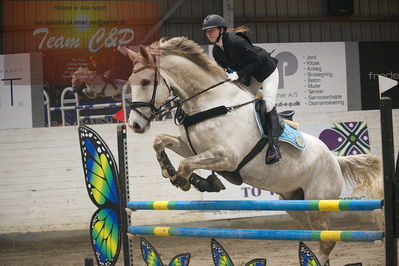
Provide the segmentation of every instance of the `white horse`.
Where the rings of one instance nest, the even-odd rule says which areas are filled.
[[[126,49],[134,65],[134,70],[128,81],[132,90],[132,104],[128,124],[136,133],[144,133],[150,127],[150,123],[156,114],[160,113],[172,90],[183,102],[176,115],[184,113],[190,115],[217,107],[224,106],[237,106],[254,100],[253,94],[226,80],[226,73],[209,58],[197,44],[183,37],[176,37],[167,41],[162,40],[149,47],[141,47],[139,53]],[[303,132],[303,139],[307,144],[306,150],[300,150],[284,142],[280,142],[282,160],[272,165],[265,165],[265,148],[238,171],[243,182],[252,186],[277,193],[285,200],[310,200],[337,199],[341,192],[344,180],[356,184],[356,188],[369,192],[369,198],[382,198],[381,178],[381,168],[379,160],[374,155],[362,155],[342,157],[335,157],[321,140]],[[231,109],[227,112],[188,126],[180,126],[180,136],[161,134],[155,138],[153,145],[164,176],[169,178],[184,191],[189,190],[191,185],[189,179],[193,184],[193,170],[204,169],[220,172],[227,180],[235,184],[241,184],[240,177],[232,177],[226,173],[236,170],[242,160],[261,138],[254,113],[253,102],[237,108]],[[316,230],[328,230],[330,216],[329,212],[288,212],[304,228]],[[177,171],[171,166],[165,152],[165,147],[186,158],[181,161]],[[320,242],[320,257],[325,263],[336,242]],[[207,182],[217,187],[219,183],[208,178]]]
[[[99,97],[111,97],[116,100],[120,100],[122,95],[122,87],[126,84],[126,80],[119,79],[115,79],[111,80],[106,78],[106,76],[111,71],[106,71],[103,75],[99,75],[94,71],[90,70],[86,67],[79,67],[76,71],[72,73],[72,78],[71,80],[72,86],[75,90],[82,85],[86,87],[81,91],[87,96],[92,99]]]

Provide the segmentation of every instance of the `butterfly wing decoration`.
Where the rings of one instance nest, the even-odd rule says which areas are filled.
[[[148,266],[164,266],[159,255],[149,242],[147,241],[142,237],[141,240],[141,250],[143,258],[145,262]],[[180,254],[174,257],[169,264],[169,266],[189,266],[190,256],[189,252],[184,254]]]
[[[299,261],[301,266],[321,266],[321,265],[315,254],[311,251],[311,249],[307,247],[304,243],[300,241],[299,246]],[[330,265],[329,260],[327,260],[324,265],[324,266],[328,266]]]
[[[211,248],[213,259],[215,266],[232,266],[234,265],[231,259],[228,254],[224,249],[215,239],[211,239]]]
[[[164,266],[160,258],[160,257],[156,251],[151,245],[150,243],[143,238],[141,238],[141,250],[143,258],[145,262],[148,266]]]
[[[169,266],[185,266],[189,265],[190,257],[190,253],[183,253],[185,254],[180,254],[174,257],[169,264]]]
[[[120,251],[121,245],[120,199],[118,181],[118,173],[116,163],[114,157],[102,138],[93,130],[87,126],[81,125],[78,130],[79,134],[82,159],[86,184],[89,196],[92,201],[98,208],[93,215],[90,224],[90,232],[93,248],[98,265],[110,266],[115,265]]]
[[[260,259],[256,259],[252,260],[245,264],[245,266],[266,266],[266,259],[262,259],[264,258]]]
[[[312,252],[310,248],[309,248],[302,242],[300,242],[299,245],[299,261],[301,266],[321,266],[321,265],[314,253]]]
[[[215,266],[232,266],[234,265],[231,259],[228,254],[225,250],[220,243],[218,243],[215,239],[211,239],[211,248],[214,262]],[[254,259],[245,264],[245,266],[265,266],[266,264],[266,259]]]

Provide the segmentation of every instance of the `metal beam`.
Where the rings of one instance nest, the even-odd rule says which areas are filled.
[[[226,22],[229,27],[234,28],[234,0],[223,0],[223,16]]]

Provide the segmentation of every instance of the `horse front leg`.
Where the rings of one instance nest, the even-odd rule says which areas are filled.
[[[193,154],[189,147],[183,142],[179,136],[174,136],[166,134],[161,134],[156,136],[153,143],[153,147],[156,153],[157,159],[159,163],[162,170],[162,176],[170,179],[173,184],[179,187],[183,190],[186,191],[190,189],[190,184],[180,177],[176,175],[176,171],[174,167],[170,161],[165,151],[165,147],[173,151],[179,155],[186,158],[193,155]]]
[[[184,183],[183,179],[188,184],[188,188],[190,188],[190,182],[198,191],[218,192],[222,189],[226,189],[223,184],[214,174],[205,179],[193,173],[194,170],[198,169],[202,169],[216,171],[232,171],[237,167],[238,163],[237,156],[234,155],[232,151],[227,151],[224,147],[220,146],[215,146],[215,147],[194,156],[189,157],[181,161],[176,175],[180,180],[180,182]],[[183,188],[187,188],[186,186]]]

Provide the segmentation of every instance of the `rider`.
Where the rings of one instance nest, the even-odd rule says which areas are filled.
[[[268,148],[265,160],[267,164],[272,164],[279,161],[281,156],[278,144],[278,137],[280,130],[279,118],[275,106],[275,100],[278,88],[279,76],[277,66],[278,59],[274,58],[264,49],[257,46],[253,46],[247,35],[245,33],[249,30],[245,27],[240,27],[232,31],[227,31],[228,26],[223,18],[218,15],[212,14],[203,19],[202,28],[210,42],[214,43],[213,52],[213,56],[218,64],[227,70],[232,70],[237,71],[237,74],[227,74],[231,80],[237,79],[238,73],[238,81],[251,89],[251,91],[256,93],[261,88],[263,88],[263,96],[266,106],[268,126],[270,135]]]
[[[112,86],[114,90],[118,90],[118,88],[115,84],[114,80],[116,79],[116,75],[115,66],[116,64],[115,55],[111,54],[111,56],[105,56],[104,54],[100,56],[95,56],[93,55],[89,57],[89,64],[88,69],[96,72],[96,75],[100,76],[103,81],[104,81],[106,85],[108,84]],[[107,86],[103,86],[101,93],[103,95]]]

